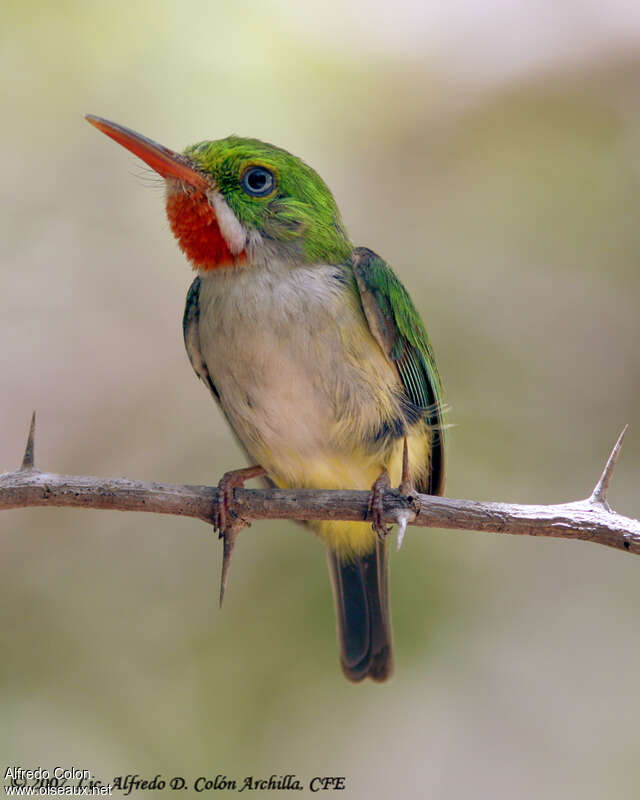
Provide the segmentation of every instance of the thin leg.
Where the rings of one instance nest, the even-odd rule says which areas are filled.
[[[232,508],[234,501],[234,489],[243,486],[246,480],[267,474],[261,466],[256,465],[250,467],[227,472],[223,476],[218,485],[218,499],[214,514],[214,530],[218,531],[219,537],[223,539],[223,559],[221,575],[220,596],[220,608],[222,605],[227,584],[232,553],[237,535],[247,525],[236,513]]]

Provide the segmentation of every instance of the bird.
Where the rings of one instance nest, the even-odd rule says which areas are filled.
[[[369,516],[361,522],[311,520],[305,523],[325,545],[333,590],[341,668],[351,682],[388,680],[394,666],[389,595],[387,527],[382,523],[382,499],[391,484],[433,495],[444,492],[445,472],[442,388],[431,344],[419,314],[406,289],[387,262],[370,249],[352,245],[331,191],[316,171],[290,152],[257,139],[235,136],[198,142],[177,153],[126,127],[93,115],[85,116],[91,124],[137,156],[165,180],[167,220],[179,246],[197,274],[188,291],[182,326],[186,348],[193,370],[210,391],[245,452],[252,466],[228,472],[220,482],[217,524],[230,555],[234,529],[233,490],[249,478],[261,476],[273,488],[370,489]]]

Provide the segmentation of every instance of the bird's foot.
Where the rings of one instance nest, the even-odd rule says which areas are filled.
[[[392,527],[386,525],[383,521],[383,507],[384,497],[391,487],[389,475],[385,468],[381,473],[372,486],[368,509],[368,517],[371,521],[372,527],[374,531],[381,540],[385,539]]]
[[[227,584],[233,548],[238,534],[248,523],[239,516],[233,509],[234,499],[234,489],[242,487],[246,480],[264,475],[265,471],[261,466],[256,466],[230,471],[224,474],[218,485],[218,496],[214,512],[214,529],[223,540],[223,559],[221,575],[220,596],[220,608],[222,605]]]
[[[410,473],[408,442],[405,435],[403,450],[403,461],[401,482],[398,490],[400,495],[409,499],[413,508],[398,512],[398,549],[400,548],[406,529],[408,520],[414,519],[419,508],[418,497]],[[371,521],[373,529],[381,540],[385,539],[392,528],[383,522],[383,512],[384,496],[391,488],[388,472],[384,470],[375,482],[372,487],[368,510],[368,517]]]
[[[262,467],[257,465],[227,472],[223,475],[218,484],[218,496],[214,512],[213,526],[221,538],[226,530],[237,520],[241,519],[233,508],[234,502],[234,489],[242,488],[247,480],[267,474]]]

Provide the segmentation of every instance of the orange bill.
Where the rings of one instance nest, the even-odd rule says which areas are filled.
[[[85,115],[88,122],[137,156],[163,177],[181,180],[202,191],[212,188],[213,184],[202,173],[195,169],[186,157],[159,144],[130,129],[94,115]]]

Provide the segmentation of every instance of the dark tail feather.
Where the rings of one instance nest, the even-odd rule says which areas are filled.
[[[328,550],[328,559],[333,586],[342,669],[348,679],[357,683],[367,677],[380,682],[390,677],[393,666],[386,541],[378,541],[375,549],[371,554],[357,558],[344,564],[334,551]]]

